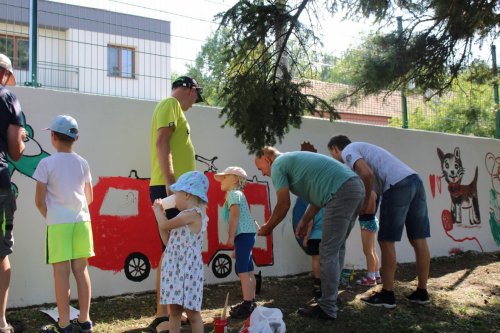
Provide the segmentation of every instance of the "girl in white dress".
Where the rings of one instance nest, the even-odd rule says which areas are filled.
[[[201,308],[203,293],[203,284],[204,276],[203,272],[202,251],[203,241],[208,221],[205,211],[205,206],[207,202],[208,180],[202,172],[194,171],[183,174],[171,188],[175,196],[175,207],[181,211],[175,218],[168,220],[165,215],[160,199],[155,200],[153,208],[158,224],[162,239],[168,238],[168,244],[165,250],[161,270],[161,280],[160,303],[168,305],[170,317],[168,330],[159,326],[160,332],[170,332],[175,333],[180,332],[182,311],[186,311],[193,333],[203,333],[203,324],[201,316]]]

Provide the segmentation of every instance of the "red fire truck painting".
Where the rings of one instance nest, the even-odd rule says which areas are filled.
[[[117,272],[123,271],[127,278],[132,281],[139,282],[149,277],[150,270],[158,267],[162,251],[162,247],[149,196],[149,179],[134,177],[134,169],[128,177],[99,177],[98,183],[94,187],[94,202],[89,206],[92,222],[95,256],[89,260],[89,265],[105,270]],[[225,193],[220,190],[220,183],[214,180],[215,168],[212,164],[206,174],[209,180],[209,185],[207,212],[209,220],[204,247],[202,255],[204,263],[210,266],[215,277],[223,278],[229,275],[232,270],[231,249],[224,245],[228,234],[222,231],[226,223],[219,220],[220,212],[225,200]],[[261,223],[268,219],[270,215],[269,187],[267,182],[262,182],[255,179],[248,182],[244,192],[252,212],[260,212],[260,217],[254,216]],[[259,237],[253,250],[254,261],[257,266],[264,266],[273,265],[273,251],[272,236]],[[216,157],[209,161],[213,163]]]
[[[147,278],[152,267],[158,267],[162,251],[161,241],[159,235],[149,196],[149,179],[143,179],[128,177],[99,177],[99,181],[94,187],[94,200],[89,207],[92,222],[95,256],[89,259],[89,265],[105,270],[110,270],[117,272],[123,270],[129,280],[138,282]]]

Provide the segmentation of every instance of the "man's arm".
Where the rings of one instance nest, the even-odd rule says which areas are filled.
[[[174,168],[173,170],[172,156],[170,148],[170,141],[174,131],[174,127],[162,127],[157,130],[157,137],[156,144],[157,154],[158,160],[165,184],[166,188],[167,195],[173,194],[169,191],[169,186],[175,183]]]
[[[8,153],[11,158],[15,161],[20,159],[25,148],[24,140],[26,139],[26,131],[20,125],[10,124],[7,130]]]
[[[310,233],[310,229],[312,229],[313,221],[314,218],[321,208],[312,204],[309,204],[306,210],[306,211],[299,222],[296,228],[296,237],[302,236],[306,236]]]
[[[359,176],[363,182],[365,187],[365,197],[364,204],[361,210],[361,214],[365,212],[370,204],[370,199],[372,190],[373,182],[373,171],[366,162],[362,159],[358,159],[353,166],[354,170]]]
[[[290,207],[290,196],[288,187],[284,187],[276,192],[277,198],[277,203],[268,221],[262,226],[258,232],[258,235],[263,236],[270,234],[275,227],[284,219]]]

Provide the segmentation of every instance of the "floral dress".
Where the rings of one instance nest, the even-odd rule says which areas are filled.
[[[203,210],[199,207],[195,207],[181,212],[195,211],[202,216],[202,227],[199,233],[195,234],[190,230],[188,226],[184,226],[171,230],[169,241],[164,253],[161,270],[161,285],[160,304],[177,304],[194,311],[200,311],[202,302],[204,275],[203,271],[202,252],[203,241],[207,226],[208,218]]]

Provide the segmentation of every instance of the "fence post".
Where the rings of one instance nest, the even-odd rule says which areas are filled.
[[[42,85],[37,82],[37,36],[38,38],[37,30],[38,26],[37,22],[38,6],[38,0],[30,0],[30,7],[29,46],[29,72],[31,76],[31,81],[24,82],[26,86],[39,87]]]
[[[496,47],[493,43],[491,46],[492,64],[492,69],[494,78],[493,89],[495,105],[496,115],[496,125],[495,138],[500,139],[500,116],[499,97],[498,76],[496,58]]]
[[[408,120],[407,105],[406,92],[406,88],[404,85],[401,89],[401,93],[402,113],[402,128],[408,128]],[[400,44],[399,46],[401,49],[402,45],[403,35],[402,21],[402,17],[398,15],[397,20],[397,25]],[[403,59],[399,59],[399,61],[403,61]]]

